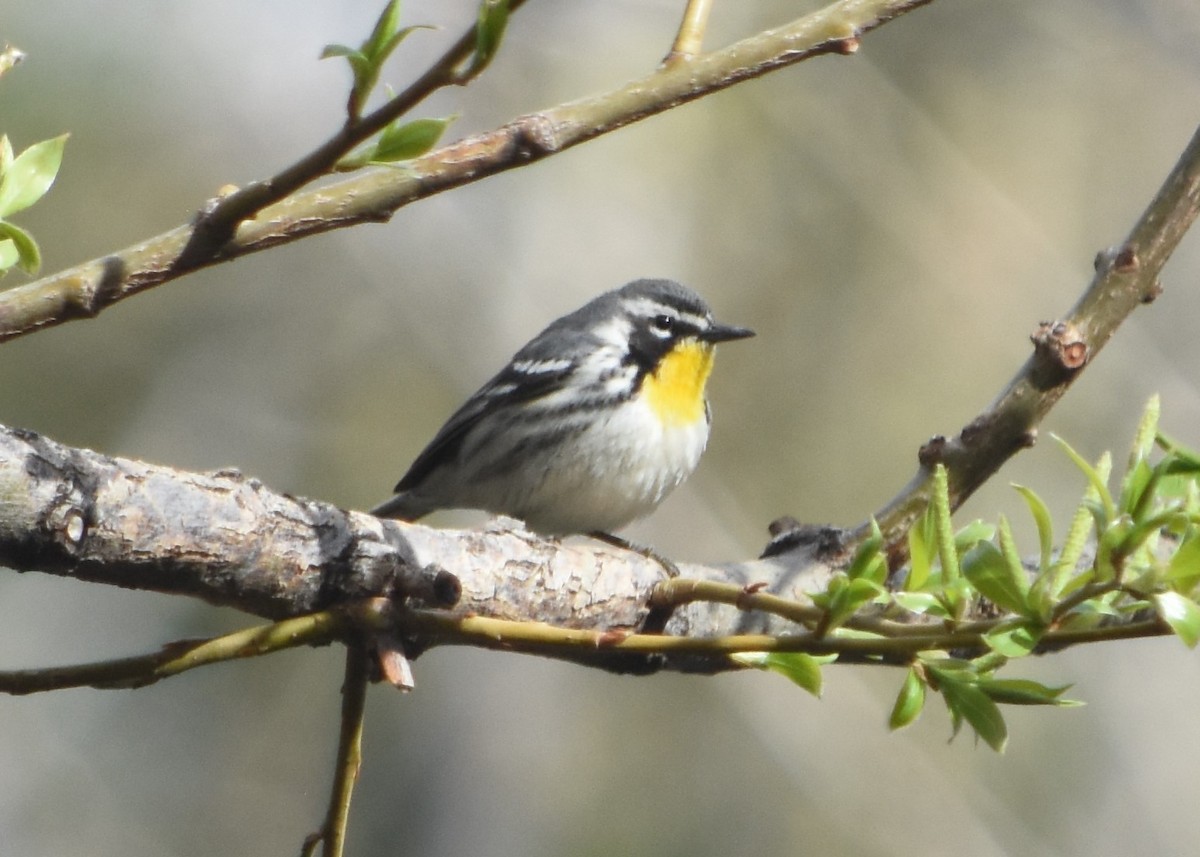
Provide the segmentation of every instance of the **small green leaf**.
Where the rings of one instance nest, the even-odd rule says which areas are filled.
[[[903,683],[895,702],[889,718],[889,728],[893,731],[906,727],[916,720],[924,706],[926,695],[926,686],[915,668],[910,668]]]
[[[1126,555],[1120,548],[1136,534],[1137,529],[1129,516],[1123,514],[1110,522],[1108,526],[1100,531],[1100,536],[1096,545],[1096,555],[1094,561],[1094,566],[1097,582],[1105,582],[1115,580]]]
[[[0,219],[27,208],[36,202],[48,191],[54,180],[61,164],[63,151],[68,135],[64,135],[37,143],[30,146],[14,159],[9,167],[0,178]]]
[[[0,135],[0,178],[9,170],[14,159],[14,154],[11,143],[7,135]]]
[[[1193,469],[1194,461],[1180,457],[1176,452],[1169,452],[1155,469],[1162,474],[1155,492],[1155,498],[1160,504],[1171,503],[1178,506],[1181,512],[1194,518],[1200,520],[1200,469]]]
[[[1115,517],[1115,504],[1106,484],[1106,478],[1102,478],[1097,468],[1091,465],[1062,438],[1052,433],[1051,436],[1067,454],[1080,471],[1084,474],[1094,492],[1095,497],[1099,500],[1103,514],[1103,520],[1097,519],[1101,529]]]
[[[875,632],[852,628],[839,627],[829,632],[828,638],[833,639],[837,639],[877,640],[888,639],[885,635]]]
[[[1115,547],[1115,552],[1118,556],[1125,557],[1132,556],[1148,544],[1153,545],[1161,531],[1176,521],[1180,516],[1177,508],[1169,508],[1147,517],[1130,526]]]
[[[16,255],[16,264],[28,274],[35,274],[41,265],[41,254],[37,244],[31,235],[26,231],[11,223],[0,220],[0,238],[11,243]]]
[[[421,119],[406,123],[395,123],[387,128],[376,142],[358,149],[339,160],[335,166],[336,171],[350,171],[371,165],[383,165],[413,159],[425,153],[434,146],[444,130],[457,116],[438,119]]]
[[[1162,449],[1185,465],[1189,466],[1192,473],[1200,469],[1200,453],[1185,446],[1173,438],[1160,431],[1156,434],[1156,444]]]
[[[1194,648],[1200,640],[1200,605],[1175,591],[1155,594],[1152,599],[1155,609],[1159,615],[1172,629],[1189,648]]]
[[[408,160],[421,156],[434,147],[448,126],[457,116],[420,119],[402,124],[395,123],[383,131],[377,144],[371,162],[388,163]]]
[[[403,40],[416,29],[433,29],[427,26],[419,25],[399,28],[400,6],[399,0],[390,0],[376,21],[371,33],[358,49],[340,44],[327,44],[321,54],[321,58],[344,57],[351,67],[354,79],[347,105],[348,116],[351,123],[357,122],[370,95],[377,83],[384,64]],[[341,166],[342,169],[356,168],[371,160],[367,158],[353,167]]]
[[[861,607],[884,593],[883,587],[870,580],[863,578],[851,580],[842,575],[836,575],[830,582],[827,599],[822,604],[816,597],[813,601],[826,610],[827,616],[824,626],[827,631],[838,627],[848,619]]]
[[[960,658],[946,656],[942,651],[931,651],[920,653],[920,658],[928,673],[939,679],[948,678],[961,681],[973,681],[977,674],[977,667],[974,662]]]
[[[395,32],[387,42],[382,46],[376,62],[380,65],[392,54],[402,41],[414,32],[418,30],[432,30],[437,28],[430,25],[410,25]]]
[[[359,50],[346,45],[338,44],[327,44],[323,49],[319,58],[324,59],[337,57],[341,57],[349,59],[353,58],[352,64],[360,63],[363,64],[369,63],[367,57]]]
[[[887,570],[885,557],[882,552],[883,536],[876,521],[872,518],[871,525],[871,533],[860,545],[846,571],[847,576],[852,579],[863,578],[870,580],[882,586],[886,581]]]
[[[1169,561],[1164,580],[1171,584],[1182,593],[1190,593],[1200,581],[1200,531],[1193,531],[1181,544]]]
[[[1061,698],[1062,694],[1072,686],[1050,687],[1035,681],[1024,679],[1003,679],[981,678],[976,685],[990,698],[999,704],[1030,705],[1050,705],[1064,707],[1081,706],[1082,702]]]
[[[1005,556],[992,542],[979,542],[963,556],[962,563],[962,572],[969,582],[985,597],[1007,612],[1022,614],[1029,612],[1026,596],[1028,587],[1024,571],[1014,572]]]
[[[1008,664],[1009,660],[1007,657],[999,653],[992,651],[978,656],[972,660],[970,662],[977,675],[982,676],[988,676],[992,673]]]
[[[731,654],[730,658],[738,663],[755,668],[772,671],[784,676],[819,699],[822,691],[822,679],[821,666],[836,660],[837,655],[815,656],[799,652],[744,652]]]
[[[985,643],[995,652],[1008,658],[1017,658],[1029,655],[1036,646],[1040,637],[1040,628],[1027,622],[1006,623],[990,630],[983,635]]]
[[[1027,505],[1034,520],[1038,532],[1040,549],[1039,569],[1043,571],[1049,568],[1053,549],[1053,527],[1050,513],[1045,503],[1032,489],[1013,483],[1012,487],[1020,493]]]
[[[14,243],[9,239],[0,240],[0,276],[3,276],[11,268],[16,265],[19,259],[19,253]]]
[[[926,614],[943,618],[948,618],[949,614],[936,594],[928,592],[894,592],[891,597],[895,603],[902,608],[918,615]]]
[[[1108,611],[1092,609],[1087,605],[1082,605],[1060,619],[1056,624],[1057,629],[1061,631],[1082,632],[1092,631],[1108,620]]]
[[[996,752],[1003,753],[1007,742],[1007,728],[1003,717],[996,703],[973,683],[943,679],[940,683],[940,689],[955,722],[965,719],[972,727],[978,736]]]
[[[995,527],[978,519],[957,530],[954,538],[956,550],[961,555],[979,542],[992,539],[996,531]]]
[[[351,96],[359,111],[373,85],[375,79],[372,75],[372,62],[361,51],[342,45],[327,45],[321,54],[322,59],[339,56],[347,61],[351,69],[353,80]]]
[[[1193,451],[1181,449],[1174,449],[1166,460],[1167,465],[1166,470],[1167,475],[1181,475],[1195,476],[1200,473],[1200,460]]]
[[[509,6],[508,0],[481,0],[475,30],[476,40],[475,49],[467,69],[459,74],[459,80],[468,80],[476,76],[484,70],[494,58],[500,46],[508,22]]]
[[[1196,474],[1200,473],[1200,469],[1193,469],[1194,462],[1184,459],[1173,453],[1165,456],[1153,469],[1147,484],[1132,511],[1135,520],[1142,521],[1156,509],[1169,505],[1173,508],[1186,508],[1178,501],[1187,497],[1187,488],[1189,484],[1194,489],[1196,485]],[[1181,481],[1178,476],[1184,477]]]
[[[390,0],[376,22],[371,34],[362,46],[362,53],[376,65],[380,64],[381,60],[386,58],[387,52],[387,46],[397,31],[400,15],[400,5],[399,0]]]
[[[1131,464],[1123,479],[1119,499],[1119,508],[1122,513],[1134,514],[1135,510],[1143,504],[1145,498],[1152,493],[1153,484],[1157,481],[1155,471],[1145,459],[1139,458]]]
[[[909,571],[904,583],[904,589],[908,591],[920,591],[928,584],[932,572],[933,516],[931,507],[927,507],[909,531],[908,536],[909,558]]]

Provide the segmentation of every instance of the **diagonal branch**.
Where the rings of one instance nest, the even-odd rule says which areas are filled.
[[[239,223],[278,202],[315,180],[330,173],[340,158],[414,108],[439,89],[469,82],[456,72],[475,49],[476,34],[473,26],[465,32],[422,74],[404,90],[367,115],[351,119],[323,144],[271,178],[250,184],[218,200],[201,216],[191,234],[189,243],[176,262],[175,268],[185,270],[217,261],[223,247],[233,235]],[[509,13],[516,12],[525,0],[509,0]]]
[[[745,81],[820,55],[854,53],[862,35],[932,0],[838,0],[825,8],[790,23],[688,61],[670,63],[615,90],[518,118],[495,130],[453,143],[412,162],[407,170],[371,170],[315,190],[299,192],[259,211],[257,189],[250,204],[216,203],[224,219],[237,220],[255,211],[256,217],[241,222],[232,238],[215,246],[196,238],[197,223],[184,224],[142,243],[0,294],[0,341],[75,319],[93,317],[114,303],[177,278],[190,271],[320,233],[360,223],[386,221],[402,206],[555,154],[638,121]],[[299,176],[307,181],[312,169],[298,167]],[[277,176],[275,186],[287,184]]]
[[[939,461],[948,468],[951,506],[957,508],[1013,455],[1036,442],[1037,426],[1122,323],[1139,306],[1153,302],[1161,292],[1160,271],[1200,211],[1200,129],[1196,131],[1179,160],[1122,245],[1097,254],[1094,278],[1073,309],[1061,320],[1042,324],[1032,336],[1035,351],[990,407],[952,438],[934,437],[920,450],[920,468],[908,486],[875,515],[888,544],[898,549],[912,524],[924,511],[930,499],[933,468]],[[856,539],[864,538],[871,527],[868,521],[857,528]]]

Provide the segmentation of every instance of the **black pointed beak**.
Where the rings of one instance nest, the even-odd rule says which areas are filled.
[[[701,333],[699,338],[710,343],[717,343],[747,338],[755,335],[754,331],[747,328],[725,325],[714,323],[709,329]]]

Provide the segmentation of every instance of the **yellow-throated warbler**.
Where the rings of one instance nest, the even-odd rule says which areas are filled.
[[[413,520],[441,508],[473,508],[521,519],[534,531],[552,535],[612,531],[651,511],[696,468],[709,436],[710,413],[704,393],[716,343],[753,336],[752,330],[716,323],[706,302],[686,286],[664,279],[642,279],[601,295],[577,310],[556,320],[515,354],[506,367],[453,414],[395,487],[396,496],[371,511],[377,516]]]

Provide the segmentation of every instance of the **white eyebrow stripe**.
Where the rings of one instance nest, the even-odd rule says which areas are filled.
[[[634,299],[625,299],[624,304],[625,308],[633,314],[646,318],[661,314],[675,317],[701,330],[705,329],[711,324],[707,317],[643,297]]]

